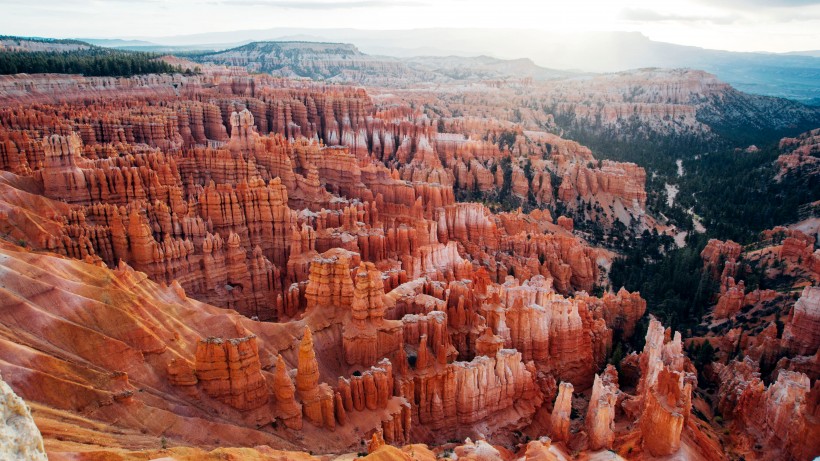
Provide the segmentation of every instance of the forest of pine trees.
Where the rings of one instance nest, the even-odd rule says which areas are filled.
[[[81,74],[87,76],[107,76],[126,77],[140,74],[157,73],[182,73],[183,69],[177,66],[173,66],[158,59],[159,55],[151,53],[107,49],[88,45],[91,48],[66,51],[18,51],[0,50],[0,74],[33,73],[50,73]]]

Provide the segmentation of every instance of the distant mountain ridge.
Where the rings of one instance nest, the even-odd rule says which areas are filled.
[[[35,37],[0,36],[0,51],[44,52],[61,52],[91,49],[93,45],[79,40],[67,39],[54,39]]]
[[[153,42],[142,40],[134,40],[112,39],[98,39],[78,38],[78,40],[94,45],[103,47],[116,48],[146,47],[159,46]]]
[[[191,56],[197,62],[243,67],[252,72],[267,73],[284,77],[299,77],[353,83],[366,83],[392,86],[396,85],[435,82],[441,83],[459,80],[470,80],[524,78],[543,80],[568,77],[578,74],[570,72],[543,68],[527,58],[504,60],[487,56],[468,57],[454,56],[420,56],[409,58],[399,58],[364,54],[353,44],[303,41],[265,41],[250,43],[226,50]]]
[[[360,52],[354,45],[342,43],[295,41],[284,41],[280,42],[266,41],[251,43],[227,50],[192,56],[195,61],[220,65],[245,67],[249,72],[260,72],[285,77],[294,77],[362,83],[380,78],[399,78],[411,71],[396,58],[377,58]]]
[[[820,50],[806,50],[804,51],[796,51],[784,53],[784,54],[789,55],[807,56],[816,57],[820,58]]]
[[[402,30],[315,29],[275,28],[166,37],[138,38],[167,46],[186,46],[221,43],[228,47],[249,41],[276,40],[282,37],[307,37],[322,41],[352,43],[364,53],[396,57],[433,56],[468,56],[486,55],[501,59],[530,58],[535,64],[549,68],[587,72],[614,72],[637,68],[656,67],[676,68],[685,67],[711,72],[740,90],[758,94],[783,97],[813,104],[820,104],[820,58],[813,52],[798,52],[786,54],[729,52],[653,41],[637,32],[553,33],[536,30],[482,29],[453,29],[441,28]]]

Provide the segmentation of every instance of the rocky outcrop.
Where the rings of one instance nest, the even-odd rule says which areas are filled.
[[[617,378],[617,370],[610,364],[602,375],[596,374],[585,421],[588,438],[588,442],[590,450],[612,449],[615,437],[613,425],[616,413],[619,393]]]
[[[302,408],[296,401],[295,396],[296,390],[286,365],[280,354],[277,359],[275,375],[272,381],[273,395],[278,416],[283,422],[286,427],[297,430],[302,428]]]
[[[535,369],[521,362],[521,354],[513,350],[503,349],[494,357],[479,356],[468,362],[443,363],[431,355],[427,348],[427,338],[425,334],[416,354],[415,367],[408,371],[409,375],[398,377],[397,384],[401,389],[401,394],[412,399],[413,417],[419,424],[437,431],[437,439],[445,440],[449,436],[470,433],[468,428],[481,421],[490,432],[504,427],[525,425],[531,420],[543,397],[535,382]],[[447,357],[438,353],[438,357]]]
[[[701,258],[704,262],[704,267],[710,269],[714,277],[720,276],[725,267],[733,265],[741,254],[741,246],[737,243],[730,240],[724,242],[716,239],[710,239],[704,248],[701,253]],[[731,276],[735,274],[727,274]]]
[[[592,325],[593,321],[589,319],[585,324],[583,316],[587,318],[591,317],[584,307],[582,303],[559,299],[551,302],[552,314],[552,319],[550,323],[550,342],[549,351],[558,377],[579,384],[579,388],[587,388],[591,383],[591,372],[596,362],[593,344],[593,334],[589,334],[594,329],[606,330],[601,321],[596,325]],[[611,336],[609,340],[598,342],[604,349],[608,349]]]
[[[540,439],[531,441],[527,444],[525,453],[524,454],[524,461],[556,461],[559,459],[554,453],[550,451],[551,441],[548,437],[541,437]]]
[[[392,371],[392,365],[389,360],[385,359],[377,365],[362,373],[357,373],[348,379],[340,378],[337,390],[346,412],[357,411],[362,411],[366,408],[370,410],[383,409],[387,407],[389,399],[393,396],[393,387],[394,377]]]
[[[476,341],[476,355],[483,355],[489,357],[493,357],[504,347],[504,339],[499,336],[494,335],[491,328],[486,328],[482,334]]]
[[[692,403],[692,390],[696,383],[696,378],[692,372],[683,353],[680,333],[676,332],[672,341],[666,341],[663,326],[655,319],[651,317],[647,333],[645,347],[640,357],[641,376],[638,388],[638,394],[631,403],[640,413],[639,423],[644,448],[654,456],[663,456],[677,452],[681,445],[681,434],[689,418]]]
[[[265,378],[261,372],[256,336],[247,337],[232,339],[208,338],[199,342],[196,353],[195,372],[199,384],[208,395],[239,410],[248,411],[261,408],[268,403],[269,395]]]
[[[310,329],[306,327],[298,351],[298,365],[295,382],[296,393],[302,405],[304,419],[316,426],[334,430],[336,425],[334,409],[335,396],[331,388],[325,383],[319,383],[319,371],[313,343],[313,337]]]
[[[348,418],[352,421],[356,421],[367,416],[360,416],[360,412],[370,412],[375,411],[381,415],[381,425],[378,433],[381,443],[408,443],[411,433],[412,417],[411,406],[405,399],[399,396],[394,396],[396,389],[392,363],[386,359],[382,359],[378,364],[363,372],[357,372],[348,378],[339,377],[336,393],[336,408],[337,420],[341,423]]]
[[[463,445],[458,446],[454,452],[458,459],[462,459],[474,461],[487,461],[495,459],[502,459],[499,450],[484,440],[478,440],[474,443],[468,438]]]
[[[783,331],[783,340],[785,347],[795,354],[800,355],[814,355],[820,347],[820,287],[811,287],[807,286],[803,290],[800,297],[794,305],[790,318]]]
[[[803,261],[810,263],[814,252],[814,238],[797,232],[792,232],[797,235],[787,237],[783,240],[780,252],[780,258],[801,265]]]
[[[385,320],[386,298],[381,274],[372,263],[361,263],[356,272],[354,292],[350,307],[351,311],[351,320],[345,324],[343,334],[343,345],[346,362],[350,365],[372,366],[380,357],[393,357],[402,345],[402,322]]]
[[[349,309],[353,300],[354,286],[350,271],[351,267],[358,255],[342,249],[332,249],[311,261],[309,277],[304,296],[307,306],[306,315],[319,317],[332,318],[339,309]]]
[[[681,386],[679,375],[664,368],[658,374],[656,384],[657,390],[650,390],[646,395],[646,400],[641,420],[641,430],[643,437],[643,446],[650,453],[655,456],[669,455],[679,450],[681,442],[681,435],[689,409],[685,407],[691,397],[691,385]]]
[[[3,422],[0,432],[0,458],[9,459],[39,461],[44,461],[48,459],[45,451],[41,434],[34,422],[30,410],[24,401],[12,391],[13,390],[0,378],[0,418]]]
[[[742,280],[736,285],[730,276],[728,286],[725,291],[721,294],[715,307],[714,314],[715,319],[722,319],[729,318],[738,313],[745,302],[745,284]]]
[[[600,314],[604,319],[608,328],[626,338],[631,337],[639,320],[642,318],[646,311],[646,300],[643,299],[638,292],[628,292],[623,286],[617,293],[607,292],[600,298],[589,296],[584,297],[580,296],[587,304],[590,310]]]
[[[605,160],[600,168],[594,168],[578,163],[571,164],[562,172],[563,176],[558,192],[558,198],[564,202],[576,206],[577,202],[595,203],[603,209],[610,207],[620,207],[629,213],[633,218],[645,213],[646,199],[645,185],[646,174],[643,168],[631,163],[621,163]],[[610,221],[616,219],[627,220],[626,225],[631,225],[631,219],[622,214],[608,217]]]
[[[816,383],[812,389],[808,377],[801,373],[781,371],[776,381],[767,387],[760,378],[756,363],[747,358],[743,362],[733,361],[719,369],[720,384],[717,395],[717,406],[725,417],[731,420],[739,434],[752,440],[763,449],[763,459],[812,459],[820,454],[820,449],[814,441],[820,432],[820,424],[817,420],[818,400],[820,389]]]
[[[510,307],[504,312],[504,322],[509,329],[510,344],[521,352],[526,360],[532,359],[540,366],[551,371],[559,379],[571,382],[580,389],[588,389],[592,384],[595,368],[602,365],[611,347],[612,331],[608,327],[603,315],[617,316],[615,312],[604,314],[606,301],[581,295],[574,298],[566,298],[554,292],[546,279],[537,275],[518,287],[512,279],[505,283],[505,304]],[[637,301],[625,292],[620,298],[628,304]],[[611,304],[618,304],[611,299]]]
[[[559,390],[550,418],[551,424],[551,438],[556,441],[567,441],[569,438],[569,432],[571,411],[573,387],[571,383],[560,383]]]
[[[90,196],[85,176],[79,165],[81,150],[81,138],[75,134],[67,137],[54,135],[50,138],[43,139],[43,149],[45,154],[43,174],[44,192],[47,197],[64,200],[70,203],[86,203],[90,201]]]
[[[571,232],[574,228],[574,224],[573,219],[565,216],[559,216],[557,219],[556,223],[560,226],[566,230]]]
[[[779,171],[776,177],[779,181],[788,174],[797,174],[806,177],[820,175],[820,160],[817,156],[820,151],[820,129],[816,129],[803,133],[795,138],[784,138],[780,140],[779,148],[782,153],[777,159],[775,163],[779,167]]]

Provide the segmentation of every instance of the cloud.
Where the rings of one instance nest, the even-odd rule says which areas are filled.
[[[779,7],[783,7],[787,8],[820,5],[820,1],[816,0],[719,0],[717,3],[723,2],[733,4],[748,6],[758,6]]]
[[[820,0],[697,0],[699,3],[727,8],[742,10],[758,10],[762,8],[793,8],[820,5]]]
[[[732,24],[740,18],[736,15],[720,16],[710,16],[667,14],[661,13],[653,10],[647,9],[625,8],[620,11],[619,18],[628,21],[645,23],[650,22],[666,22],[689,23],[707,23],[723,25]]]
[[[318,10],[348,9],[399,6],[419,6],[427,4],[419,1],[407,0],[400,0],[396,1],[384,0],[354,0],[332,1],[310,0],[231,0],[220,2],[224,4],[247,6],[256,6],[289,9]]]

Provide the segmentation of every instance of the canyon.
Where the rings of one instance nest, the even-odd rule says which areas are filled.
[[[290,78],[305,72],[332,75],[340,62],[306,57],[299,71],[282,66],[278,75],[251,74],[245,69],[288,50],[282,44],[261,54],[225,53],[197,74],[147,75],[124,78],[48,74],[0,76],[0,362],[2,409],[14,417],[29,443],[0,450],[23,450],[55,460],[142,459],[500,459],[504,460],[603,459],[810,459],[819,454],[820,262],[816,229],[774,228],[754,247],[712,239],[701,254],[704,270],[720,281],[705,331],[673,331],[652,315],[640,293],[612,285],[607,273],[618,254],[593,239],[595,228],[674,235],[675,227],[648,210],[647,171],[637,164],[597,158],[591,149],[562,135],[560,118],[572,113],[577,123],[616,127],[628,112],[651,132],[712,133],[691,101],[704,87],[715,94],[734,94],[731,88],[697,71],[643,71],[629,75],[630,84],[649,89],[585,110],[578,82],[484,81],[474,89],[366,87]],[[812,162],[816,131],[783,142],[783,169]],[[388,66],[346,47],[357,72],[413,76],[399,65]],[[747,287],[749,272],[766,261],[767,278],[788,277],[791,291]],[[708,340],[722,360],[697,368],[689,351]],[[624,75],[587,81],[583,89],[603,100],[600,90]],[[639,343],[616,362],[616,348]],[[328,43],[306,51],[331,54]]]

